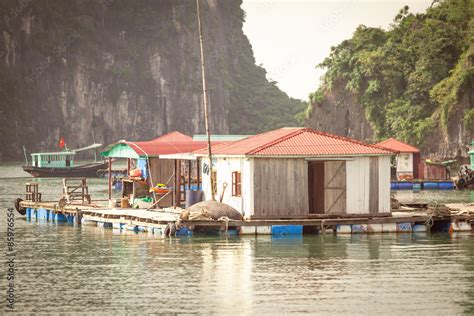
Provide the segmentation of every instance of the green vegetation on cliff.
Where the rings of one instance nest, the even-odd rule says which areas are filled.
[[[310,106],[306,112],[311,116],[311,107],[322,102],[327,94],[337,87],[342,87],[347,92],[355,95],[378,139],[389,137],[394,137],[417,144],[422,144],[425,135],[439,127],[447,134],[449,119],[459,105],[461,96],[465,95],[474,84],[474,2],[470,0],[448,0],[435,2],[424,14],[411,14],[407,5],[402,8],[388,31],[360,25],[351,38],[332,48],[331,54],[319,66],[327,69],[320,89],[310,95]],[[462,114],[462,122],[469,134],[474,132],[474,112],[469,101]]]

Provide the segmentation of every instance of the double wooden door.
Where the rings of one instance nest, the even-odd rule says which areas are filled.
[[[308,182],[309,214],[346,214],[346,161],[317,161],[317,162],[308,162]]]

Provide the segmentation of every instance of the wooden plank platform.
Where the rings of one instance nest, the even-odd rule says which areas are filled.
[[[374,216],[370,214],[354,216],[344,218],[331,216],[312,218],[277,219],[218,220],[178,220],[182,209],[167,208],[159,209],[109,208],[105,205],[93,204],[69,204],[60,209],[57,202],[49,201],[40,202],[22,201],[19,205],[24,208],[48,210],[55,214],[61,214],[75,218],[74,222],[80,223],[84,221],[92,223],[119,223],[133,226],[150,227],[157,225],[164,225],[175,224],[180,227],[186,227],[190,229],[212,227],[225,231],[229,227],[255,227],[257,232],[257,227],[290,226],[298,226],[318,228],[322,231],[334,229],[341,225],[392,225],[397,224],[423,225],[435,221],[463,221],[470,223],[474,221],[474,210],[472,205],[452,205],[459,207],[462,212],[448,216],[432,216],[423,211],[403,212],[394,212],[388,216]]]

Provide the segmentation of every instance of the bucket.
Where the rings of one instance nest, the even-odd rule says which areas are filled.
[[[188,208],[193,205],[197,203],[202,201],[203,192],[200,190],[186,190],[186,199],[185,208]]]
[[[130,206],[128,197],[123,197],[121,200],[121,208],[129,208]]]

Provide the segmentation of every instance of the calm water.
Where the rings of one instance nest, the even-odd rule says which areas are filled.
[[[146,234],[120,233],[110,230],[92,227],[77,228],[63,224],[33,223],[16,218],[16,311],[24,313],[69,313],[73,312],[144,313],[254,314],[316,313],[321,314],[474,314],[474,236],[470,234],[448,235],[432,235],[312,236],[297,238],[250,237],[246,238],[180,238],[163,239],[150,237]],[[24,191],[24,183],[29,181],[15,163],[0,165],[0,202],[2,213],[0,217],[0,241],[5,244],[6,208],[19,193]],[[54,199],[59,198],[60,188],[58,179],[40,180],[40,189],[45,198]],[[94,199],[106,195],[105,180],[94,179],[89,182]],[[1,311],[5,311],[6,270],[4,265],[0,270]],[[471,192],[444,194],[442,199],[474,201]],[[398,198],[441,199],[440,193],[424,193],[412,197],[406,192]]]

